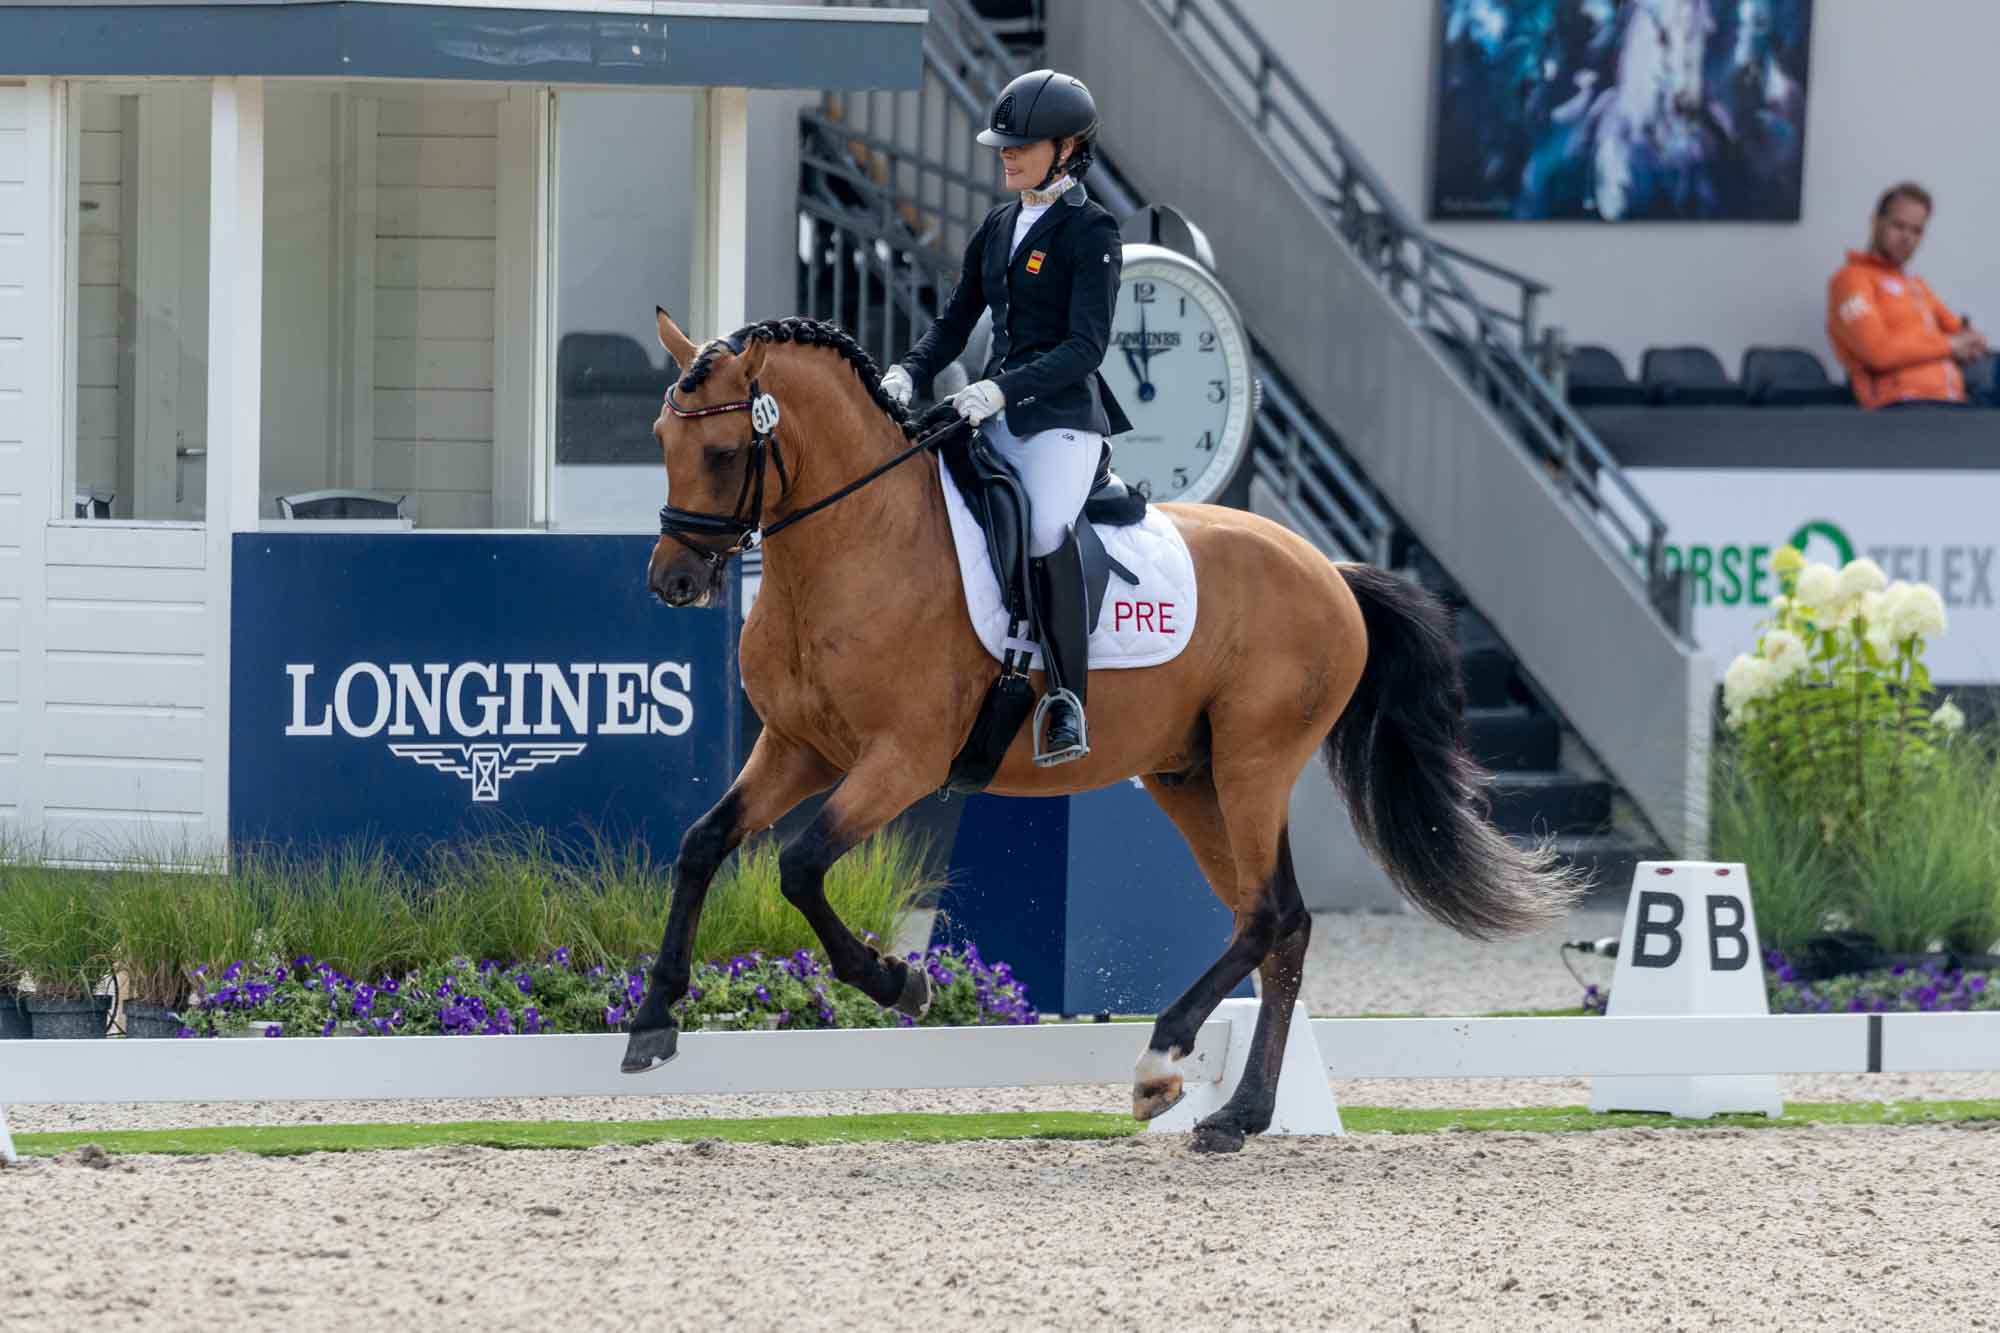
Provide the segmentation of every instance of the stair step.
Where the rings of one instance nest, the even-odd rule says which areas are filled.
[[[1477,648],[1460,654],[1466,689],[1466,704],[1469,709],[1498,709],[1513,706],[1519,702],[1515,690],[1516,667],[1513,658],[1498,648]]]
[[[1517,773],[1496,773],[1489,787],[1492,804],[1492,822],[1507,834],[1590,834],[1605,831],[1611,817],[1611,784],[1559,773]]]
[[[1470,748],[1483,766],[1496,772],[1551,771],[1558,767],[1560,725],[1552,716],[1516,706],[1501,708],[1468,708],[1465,715]]]

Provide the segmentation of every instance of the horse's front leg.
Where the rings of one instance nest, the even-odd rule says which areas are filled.
[[[677,1052],[678,1029],[671,1012],[688,991],[695,935],[706,894],[721,863],[749,835],[774,823],[802,800],[830,786],[838,775],[814,750],[782,739],[768,728],[761,733],[739,777],[719,803],[690,826],[681,843],[674,871],[673,894],[660,952],[651,969],[646,994],[633,1017],[622,1067],[625,1073],[643,1073],[670,1061]]]
[[[822,943],[837,979],[858,989],[884,1007],[892,1007],[913,1018],[922,1016],[930,1004],[929,982],[923,969],[886,956],[859,940],[834,911],[823,890],[826,871],[837,860],[937,785],[916,775],[927,770],[896,755],[878,751],[865,756],[824,805],[813,823],[780,853],[781,888],[785,898],[805,916]]]

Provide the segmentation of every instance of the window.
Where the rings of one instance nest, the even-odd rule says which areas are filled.
[[[426,528],[520,527],[527,524],[532,451],[532,362],[509,342],[510,331],[529,345],[534,266],[507,256],[533,256],[534,95],[531,90],[433,84],[270,83],[266,92],[261,515],[264,521],[293,518],[391,521]]]
[[[555,113],[555,227],[553,433],[550,526],[642,532],[652,530],[666,486],[659,450],[651,429],[675,371],[658,342],[654,306],[665,306],[691,332],[702,316],[694,307],[696,254],[706,197],[703,161],[705,96],[697,91],[561,91]]]
[[[67,185],[71,222],[68,318],[71,386],[65,460],[66,517],[200,521],[205,513],[210,84],[190,81],[136,85],[78,84],[71,92]]]

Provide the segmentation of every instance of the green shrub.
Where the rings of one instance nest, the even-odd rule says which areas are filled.
[[[1857,924],[1891,952],[1914,953],[1946,947],[1968,952],[1985,952],[2000,936],[2000,902],[2000,778],[1991,751],[1979,738],[1961,737],[1892,805],[1892,816],[1875,821],[1860,841],[1855,855],[1853,914]]]
[[[1759,938],[1767,946],[1790,949],[1829,926],[1837,915],[1851,910],[1853,867],[1841,853],[1826,842],[1817,818],[1791,805],[1781,793],[1752,780],[1731,751],[1716,756],[1710,817],[1711,854],[1717,860],[1743,863],[1750,883]]]
[[[113,965],[112,931],[105,910],[103,877],[95,873],[66,870],[33,863],[0,865],[0,935],[16,969],[31,982],[38,994],[54,998],[86,998],[94,993]]]

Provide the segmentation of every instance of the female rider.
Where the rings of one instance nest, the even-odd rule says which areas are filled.
[[[961,417],[983,428],[988,439],[1019,473],[1031,504],[1029,546],[1049,714],[1046,736],[1034,738],[1037,764],[1063,763],[1089,754],[1085,715],[1088,625],[1087,595],[1074,527],[1091,489],[1106,437],[1131,427],[1098,371],[1108,346],[1123,260],[1116,221],[1089,198],[1082,182],[1099,122],[1094,100],[1080,80],[1046,69],[1022,75],[1005,87],[978,142],[1000,149],[1007,185],[1021,196],[991,211],[967,244],[961,279],[942,313],[904,360],[884,373],[881,387],[901,404],[962,352],[982,309],[991,309],[992,342],[983,377],[951,398]]]

